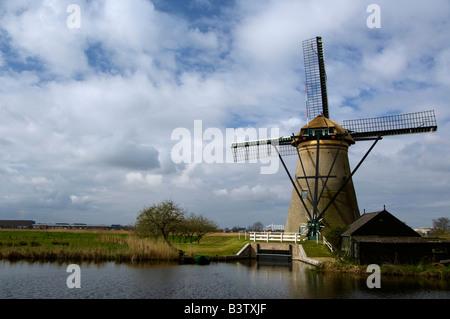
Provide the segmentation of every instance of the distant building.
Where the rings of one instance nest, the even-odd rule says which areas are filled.
[[[237,226],[234,226],[234,227],[230,229],[230,228],[225,227],[223,230],[223,232],[229,233],[230,232],[243,232],[247,229],[246,228]]]
[[[284,225],[276,225],[272,224],[270,225],[269,225],[265,227],[265,231],[274,232],[283,232],[284,230]]]
[[[441,239],[422,238],[418,233],[401,221],[385,210],[379,212],[367,213],[361,216],[350,225],[348,230],[341,235],[342,244],[340,249],[348,256],[353,257],[359,264],[378,264],[389,263],[412,264],[423,262],[435,262],[446,259],[450,259],[450,241]]]
[[[421,227],[418,229],[416,229],[414,230],[423,236],[425,236],[429,235],[429,233],[434,229],[431,227]]]
[[[107,225],[96,224],[74,223],[73,224],[67,223],[37,223],[32,220],[0,220],[0,229],[4,228],[5,229],[87,229],[110,230],[120,230],[123,228],[122,225],[117,224]]]
[[[101,230],[121,230],[122,226],[118,224],[108,225],[87,224],[83,223],[72,223],[74,224],[66,223],[37,223],[32,226],[33,229],[83,229],[88,230],[92,229]]]
[[[15,229],[31,229],[35,223],[35,221],[31,220],[0,220],[0,228]]]

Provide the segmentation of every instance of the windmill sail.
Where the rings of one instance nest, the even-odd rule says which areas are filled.
[[[244,162],[258,159],[262,158],[282,156],[296,155],[297,153],[296,149],[291,145],[293,138],[291,137],[282,137],[278,138],[270,139],[265,139],[241,142],[232,143],[232,147],[233,155],[234,162]]]
[[[406,134],[434,132],[437,131],[437,123],[434,110],[427,111],[379,117],[360,119],[344,120],[343,128],[349,132],[354,141],[361,141],[376,138],[379,136],[386,136]],[[282,156],[297,155],[296,148],[291,145],[296,137],[292,136],[284,137],[232,143],[233,157],[235,162],[249,161],[262,158]]]
[[[344,120],[343,127],[348,130],[355,141],[380,136],[384,136],[405,134],[420,133],[433,132],[437,130],[437,124],[434,110],[412,113],[378,117],[362,119]]]
[[[305,83],[307,115],[308,119],[312,119],[320,115],[322,115],[329,119],[328,103],[326,83],[326,76],[324,60],[324,55],[322,39],[321,37],[317,37],[302,41],[303,48],[304,62],[306,81]]]

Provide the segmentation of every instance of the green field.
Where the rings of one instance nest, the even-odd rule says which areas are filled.
[[[125,239],[128,235],[123,233],[119,234],[109,234],[97,232],[69,232],[57,231],[53,232],[49,231],[28,231],[2,230],[0,233],[0,247],[35,247],[50,248],[68,246],[72,248],[105,248],[114,250],[122,247]]]
[[[123,232],[112,232],[62,231],[49,231],[41,230],[37,231],[25,230],[0,230],[0,258],[7,259],[28,259],[51,260],[92,260],[96,261],[105,260],[116,260],[120,261],[139,260],[162,259],[174,259],[176,255],[161,244],[152,244],[144,240],[139,240],[127,233]]]
[[[185,242],[184,238],[170,238],[172,243],[178,250],[172,250],[162,239],[156,242],[152,239],[138,237],[129,232],[105,231],[60,230],[56,231],[48,230],[0,230],[0,259],[66,260],[85,260],[102,261],[106,260],[127,261],[154,260],[176,260],[179,256],[177,251],[182,250],[186,256],[207,255],[214,257],[222,257],[236,254],[250,241],[235,233],[214,233],[202,237],[199,243],[195,240]],[[302,243],[306,253],[310,257],[333,257],[325,245],[307,241]]]
[[[307,256],[311,258],[322,257],[333,257],[333,255],[326,245],[319,243],[319,244],[314,241],[305,241],[301,243],[305,252]]]
[[[74,231],[70,230],[64,231],[36,230],[0,230],[0,258],[5,259],[78,260],[107,260],[128,261],[151,260],[177,260],[178,252],[171,249],[161,240],[156,242],[151,239],[139,238],[128,232],[104,231]],[[249,241],[239,237],[235,234],[230,236],[219,233],[204,236],[198,244],[197,241],[184,243],[184,240],[174,239],[173,243],[177,248],[192,256],[198,254],[222,257],[235,254]]]
[[[175,240],[174,244],[177,248],[185,252],[190,255],[194,255],[198,254],[201,255],[218,256],[220,257],[237,254],[250,240],[245,240],[242,236],[239,240],[238,234],[227,234],[215,233],[203,237],[198,245],[195,241],[192,243],[179,243]]]

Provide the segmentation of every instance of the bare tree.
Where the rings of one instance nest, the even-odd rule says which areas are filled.
[[[193,216],[193,231],[197,239],[198,244],[200,240],[204,235],[217,231],[218,226],[212,221],[201,215],[197,216]]]
[[[449,218],[443,217],[440,218],[431,220],[433,221],[433,229],[431,233],[435,236],[446,235],[450,233],[450,222]]]
[[[251,231],[260,232],[264,230],[264,226],[261,222],[257,221],[259,222],[256,222],[251,226],[248,227],[248,230]]]
[[[196,221],[195,220],[196,216],[192,213],[186,218],[185,219],[180,227],[182,230],[182,234],[184,237],[184,243],[188,242],[187,241],[187,238],[189,238],[191,243],[192,243],[193,237],[195,234],[195,225]]]
[[[166,243],[173,249],[177,249],[169,240],[169,235],[178,225],[182,223],[184,219],[185,211],[182,209],[171,200],[166,200],[158,204],[147,207],[141,210],[137,218],[136,227],[137,233],[144,237],[155,236],[161,235]]]

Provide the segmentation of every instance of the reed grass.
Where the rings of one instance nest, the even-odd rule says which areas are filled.
[[[164,243],[158,242],[152,240],[139,238],[132,236],[127,238],[128,253],[130,261],[151,260],[176,260],[179,256],[178,251],[174,250],[168,246]]]
[[[130,232],[92,231],[82,231],[67,230],[67,232],[60,230],[0,230],[0,259],[58,260],[65,261],[145,261],[159,260],[168,261],[179,259],[179,252],[171,248],[162,240],[156,241],[154,239],[140,238]],[[239,239],[237,234],[232,236],[215,233],[203,237],[199,244],[195,241],[191,243],[184,243],[174,239],[173,244],[187,256],[193,256],[198,254],[214,256],[224,256],[236,254],[249,240]]]
[[[380,265],[381,275],[394,276],[407,276],[425,278],[431,278],[443,280],[450,280],[450,266],[427,264],[420,263],[417,265],[411,265],[403,264],[401,265],[385,264]],[[335,262],[324,262],[316,266],[315,269],[317,272],[328,273],[366,274],[367,276],[367,265],[358,265],[340,260]]]
[[[157,242],[147,239],[138,238],[131,234],[120,233],[120,234],[101,232],[67,232],[33,231],[0,231],[0,259],[19,260],[17,259],[40,260],[83,261],[131,261],[164,260],[174,260],[178,258],[178,251],[175,251],[163,243]]]

